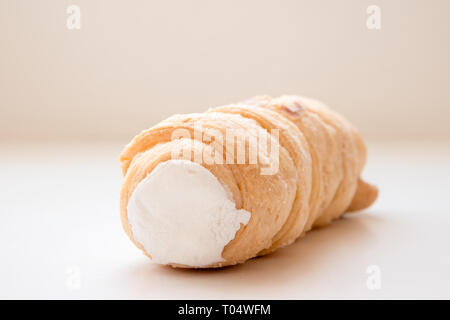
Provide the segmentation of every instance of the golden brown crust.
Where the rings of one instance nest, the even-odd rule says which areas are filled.
[[[261,127],[269,132],[275,129],[279,129],[279,136],[280,146],[286,149],[296,168],[297,180],[297,187],[296,196],[289,215],[283,226],[273,238],[271,246],[260,253],[264,254],[291,243],[296,240],[302,232],[307,221],[310,212],[308,201],[311,191],[311,170],[312,166],[309,148],[305,138],[301,132],[293,123],[272,110],[258,106],[241,104],[236,104],[212,109],[208,112],[220,112],[225,113],[238,114],[246,118],[255,120]]]
[[[375,201],[378,191],[375,187],[362,181],[359,177],[366,160],[366,149],[363,141],[357,130],[342,117],[315,100],[294,96],[284,96],[274,99],[265,96],[250,99],[241,103],[212,109],[205,113],[172,116],[138,135],[126,146],[120,157],[123,173],[125,177],[121,192],[121,219],[124,230],[137,247],[150,257],[151,253],[145,252],[143,246],[135,241],[128,220],[127,207],[128,201],[136,187],[158,164],[173,158],[176,150],[189,145],[190,154],[180,155],[196,161],[194,153],[221,155],[224,164],[198,162],[214,175],[230,190],[237,209],[245,209],[252,214],[247,226],[241,226],[234,239],[227,244],[222,253],[225,261],[204,267],[218,267],[240,263],[257,255],[266,254],[291,243],[314,226],[324,226],[347,211],[360,210],[369,206]],[[237,155],[231,152],[235,162],[227,165],[225,158],[230,153],[225,142],[217,138],[218,134],[226,136],[226,130],[244,130],[246,138],[264,136],[279,148],[279,158],[275,159],[263,151],[258,151],[258,158],[266,159],[269,165],[277,164],[279,169],[274,175],[261,175],[262,163],[250,164],[247,157],[245,164],[237,164]],[[172,136],[181,128],[190,136]],[[249,155],[248,141],[238,141]],[[279,130],[278,142],[271,133],[275,128]],[[200,131],[202,135],[198,137],[194,133]],[[176,264],[172,265],[178,267],[190,267]]]

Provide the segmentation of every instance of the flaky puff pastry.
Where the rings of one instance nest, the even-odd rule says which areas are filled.
[[[293,242],[312,228],[326,225],[346,212],[360,210],[368,207],[377,199],[378,189],[360,179],[360,175],[366,160],[366,147],[358,131],[345,119],[318,101],[296,96],[283,96],[274,99],[263,95],[240,103],[210,109],[205,113],[181,115],[175,115],[140,133],[125,147],[120,158],[124,178],[120,200],[121,217],[123,228],[135,245],[151,258],[151,252],[146,252],[143,245],[134,240],[132,229],[128,220],[127,206],[131,196],[139,183],[159,164],[174,158],[175,150],[189,150],[188,159],[195,162],[195,154],[217,154],[218,149],[224,159],[228,155],[236,160],[231,163],[225,160],[220,163],[202,161],[198,163],[211,172],[231,193],[237,209],[244,209],[252,214],[247,226],[241,225],[234,238],[224,248],[222,254],[223,261],[201,266],[172,265],[178,267],[219,267],[243,262],[253,257],[269,253]],[[279,151],[276,158],[263,148],[258,150],[258,163],[250,163],[248,156],[251,152],[248,141],[235,140],[236,148],[242,147],[246,152],[246,163],[239,163],[236,152],[227,150],[227,144],[216,137],[220,135],[225,137],[228,130],[243,130],[247,138],[265,138],[272,145],[277,145]],[[180,128],[190,133],[190,138],[173,136]],[[262,167],[277,167],[273,174],[261,174]],[[277,129],[277,137],[273,136],[273,129]]]

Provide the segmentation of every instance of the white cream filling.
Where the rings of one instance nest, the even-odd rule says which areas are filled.
[[[199,164],[185,160],[171,160],[158,164],[150,174],[138,184],[128,203],[128,220],[131,226],[134,239],[141,244],[152,257],[153,261],[162,264],[176,263],[190,266],[203,266],[223,261],[222,252],[225,246],[232,240],[242,224],[246,225],[251,217],[250,213],[245,210],[237,210],[230,191],[208,170]]]

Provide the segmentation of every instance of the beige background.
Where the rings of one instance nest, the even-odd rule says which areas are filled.
[[[366,1],[362,0],[252,1],[127,1],[93,0],[49,1],[0,0],[0,139],[130,139],[134,134],[172,114],[202,111],[209,107],[238,101],[254,95],[302,94],[323,100],[352,120],[368,139],[431,139],[448,140],[450,136],[450,2],[446,0],[426,0]],[[371,4],[380,5],[382,12],[382,26],[380,31],[367,30],[366,25],[366,7]],[[78,4],[81,9],[81,30],[67,30],[66,25],[68,4]]]

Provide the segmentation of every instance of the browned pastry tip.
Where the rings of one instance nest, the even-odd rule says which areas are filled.
[[[352,212],[362,210],[367,208],[373,204],[377,198],[379,192],[377,187],[364,181],[359,177],[357,190],[350,205],[347,210],[347,212]]]

